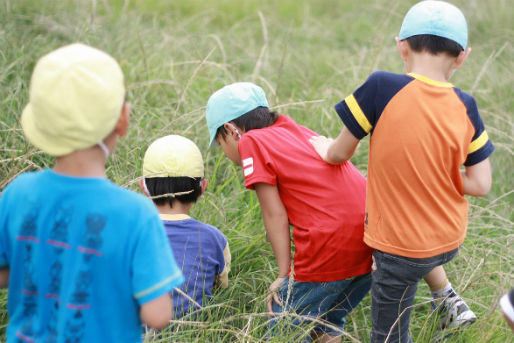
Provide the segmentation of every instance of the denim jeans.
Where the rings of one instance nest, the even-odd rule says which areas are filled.
[[[377,269],[372,272],[372,307],[371,311],[372,321],[372,343],[393,342],[408,343],[412,342],[409,332],[410,315],[416,292],[418,282],[435,267],[444,264],[456,256],[458,249],[456,249],[439,255],[427,258],[410,258],[390,254],[376,250],[373,254]]]
[[[296,326],[310,322],[309,318],[321,319],[326,321],[339,329],[336,329],[317,323],[314,329],[319,332],[334,335],[341,335],[343,331],[346,315],[354,309],[369,291],[371,284],[371,275],[369,273],[352,278],[329,282],[305,282],[293,281],[289,296],[287,296],[288,290],[289,278],[286,278],[278,292],[282,303],[282,307],[273,302],[273,311],[277,313],[285,311],[289,311],[299,315],[304,316],[303,319],[296,319],[292,320],[292,325],[285,329],[290,330]],[[278,323],[274,319],[270,324],[271,329]],[[280,334],[276,328],[271,330],[273,335]]]

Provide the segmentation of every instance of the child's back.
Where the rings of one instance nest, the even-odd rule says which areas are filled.
[[[316,133],[298,124],[288,117],[281,114],[272,126],[246,132],[240,139],[239,146],[246,186],[252,190],[255,183],[265,183],[277,185],[281,199],[286,209],[290,224],[294,226],[293,237],[295,248],[294,265],[295,281],[334,281],[369,272],[371,250],[362,242],[365,198],[365,179],[351,162],[336,166],[329,165],[322,161],[309,143],[309,138]]]
[[[161,214],[167,236],[179,268],[181,268],[185,281],[179,288],[200,305],[204,304],[204,299],[209,300],[213,294],[213,287],[217,284],[223,287],[228,287],[228,267],[225,271],[228,258],[226,250],[228,246],[227,239],[217,228],[194,219],[186,215],[171,215]],[[191,301],[175,290],[173,290],[173,298],[175,317],[181,317],[191,309],[196,309]]]
[[[367,223],[364,239],[366,243],[374,248],[393,254],[417,258],[430,257],[459,247],[465,238],[468,202],[462,195],[461,166],[474,164],[488,156],[492,150],[492,144],[488,139],[473,98],[447,82],[437,82],[417,74],[402,75],[376,71],[353,95],[336,105],[336,110],[356,137],[361,138],[372,129],[368,170]],[[356,111],[350,110],[353,101],[360,104],[361,110],[370,117],[366,125],[358,125]]]
[[[5,189],[0,200],[0,268],[8,270],[9,277],[7,342],[65,342],[141,342],[141,321],[155,327],[163,327],[171,317],[171,310],[161,311],[162,305],[171,303],[167,292],[182,282],[182,275],[175,264],[156,210],[150,201],[142,196],[113,184],[105,178],[105,163],[110,151],[114,149],[118,136],[123,136],[127,130],[129,106],[124,103],[123,75],[116,62],[103,52],[80,44],[74,44],[57,50],[43,57],[36,66],[31,83],[31,99],[22,116],[22,124],[26,137],[44,152],[57,156],[53,169],[21,174]]]

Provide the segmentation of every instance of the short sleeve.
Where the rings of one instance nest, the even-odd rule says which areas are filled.
[[[348,96],[342,101],[335,105],[335,109],[344,124],[357,139],[361,139],[371,132],[375,128],[383,110],[394,96],[402,89],[414,79],[409,76],[401,74],[396,74],[383,71],[376,71],[370,75],[368,79],[352,94]]]
[[[257,183],[265,183],[273,185],[276,185],[277,181],[277,176],[273,168],[273,162],[266,148],[263,144],[259,144],[258,138],[254,136],[252,130],[241,137],[238,147],[241,158],[243,171],[245,180],[245,186],[249,189],[254,189],[253,185]]]
[[[225,267],[226,263],[226,257],[224,251],[228,246],[228,244],[227,240],[224,235],[220,232],[218,233],[216,240],[216,255],[218,263],[218,270],[217,268],[216,274],[221,274],[221,273]]]
[[[132,267],[132,284],[135,298],[140,306],[141,305],[156,298],[170,291],[183,283],[184,279],[181,271],[178,267],[172,253],[162,222],[156,213],[155,218],[150,218],[145,226],[139,231],[140,233],[133,256]]]
[[[489,138],[477,107],[476,102],[472,96],[457,89],[455,89],[457,94],[461,99],[466,107],[468,116],[474,128],[474,134],[468,148],[468,154],[464,164],[466,166],[472,166],[484,160],[490,156],[494,150],[494,146]]]
[[[230,271],[231,267],[231,255],[228,242],[224,236],[220,234],[220,238],[218,242],[218,252],[217,252],[219,264],[219,268],[216,273],[216,277],[217,281],[222,288],[228,287],[228,275]]]
[[[376,112],[375,100],[377,92],[377,87],[378,77],[377,73],[373,73],[369,77],[354,93],[348,96],[342,101],[335,105],[335,109],[344,124],[357,139],[361,139],[370,133],[376,122]]]

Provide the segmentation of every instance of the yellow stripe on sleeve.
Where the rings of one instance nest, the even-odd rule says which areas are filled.
[[[363,112],[356,100],[353,94],[352,94],[345,98],[345,101],[350,110],[357,121],[363,130],[367,133],[371,132],[372,126]]]
[[[477,138],[473,141],[471,142],[468,150],[468,154],[470,154],[478,150],[484,146],[487,142],[489,139],[487,132],[484,130],[482,134]]]

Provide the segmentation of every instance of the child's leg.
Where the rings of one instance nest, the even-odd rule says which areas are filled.
[[[346,321],[346,317],[362,300],[369,292],[371,285],[371,274],[367,273],[359,276],[357,276],[345,283],[344,287],[340,290],[334,289],[333,292],[339,294],[330,307],[330,310],[322,318],[333,326],[343,329]],[[336,343],[341,342],[342,338],[341,334],[334,330],[326,327],[320,332],[321,327],[318,327],[318,330],[313,330],[313,334],[311,336],[316,343]]]
[[[317,343],[325,342],[336,343],[341,341],[341,336],[344,330],[345,318],[348,313],[352,311],[369,292],[371,281],[371,277],[369,273],[354,278],[327,282],[304,282],[296,281],[292,282],[291,289],[288,289],[289,286],[288,277],[278,291],[279,295],[282,301],[282,307],[273,302],[273,311],[277,313],[290,311],[303,317],[292,320],[292,330],[296,326],[310,324],[311,319],[320,319],[330,322],[331,328],[317,322],[310,336],[313,341]],[[270,323],[271,335],[281,335],[289,336],[289,328],[282,329],[275,320]]]
[[[423,278],[424,272],[417,273],[415,268],[404,262],[402,258],[394,259],[390,258],[391,255],[376,250],[373,254],[376,268],[372,273],[372,284],[371,288],[372,298],[371,316],[372,322],[372,332],[371,343],[382,343],[386,341],[412,343],[412,339],[409,335],[410,315],[411,310],[417,289],[417,283]]]
[[[425,282],[429,285],[433,299],[432,306],[434,310],[439,306],[440,308],[446,310],[440,314],[442,314],[441,319],[439,324],[441,328],[453,328],[472,324],[476,320],[476,316],[463,299],[456,293],[448,279],[442,265],[436,267],[424,277]]]
[[[410,315],[417,288],[417,283],[435,267],[449,261],[456,255],[458,250],[456,249],[445,253],[427,258],[411,258],[394,255],[375,250],[373,254],[375,260],[376,268],[372,273],[372,306],[371,310],[372,324],[372,343],[382,343],[387,340],[391,342],[412,342],[409,332]]]
[[[436,267],[424,277],[425,282],[427,283],[432,293],[437,292],[443,291],[445,287],[449,284],[448,278],[442,265]]]

